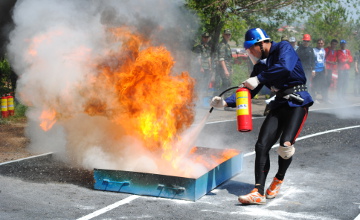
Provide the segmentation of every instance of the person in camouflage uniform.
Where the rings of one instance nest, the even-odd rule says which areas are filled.
[[[229,43],[229,41],[231,37],[231,32],[229,29],[225,29],[223,33],[223,38],[221,42],[219,43],[217,52],[218,58],[218,63],[216,71],[216,74],[215,87],[218,91],[216,92],[220,92],[223,91],[231,86],[231,82],[230,79],[232,72],[233,59],[231,49]]]
[[[202,38],[201,43],[198,44],[193,47],[193,51],[197,56],[197,63],[196,68],[198,72],[197,81],[198,88],[199,90],[200,96],[203,96],[207,91],[211,78],[212,74],[211,55],[211,48],[209,44],[210,37],[209,33],[206,32],[202,34]]]

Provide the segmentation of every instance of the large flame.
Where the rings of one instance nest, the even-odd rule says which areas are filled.
[[[155,2],[141,1],[125,1],[129,4],[118,4],[114,1],[103,1],[79,11],[82,5],[76,1],[44,1],[41,7],[29,0],[25,0],[16,5],[14,12],[15,27],[12,31],[7,50],[14,69],[19,75],[16,94],[18,99],[28,107],[26,113],[29,123],[27,135],[31,138],[28,149],[35,153],[55,152],[63,161],[88,169],[97,168],[157,173],[166,175],[195,176],[193,170],[199,173],[213,165],[209,160],[222,161],[217,158],[208,157],[198,158],[199,154],[189,152],[194,146],[209,114],[199,123],[194,123],[195,105],[194,80],[188,72],[194,61],[188,46],[193,33],[197,26],[191,24],[192,14],[172,1],[160,1],[160,14],[153,10],[147,10]],[[168,16],[163,19],[165,11]],[[179,17],[187,18],[179,21]]]
[[[105,116],[124,127],[128,135],[142,141],[143,145],[151,151],[161,152],[163,158],[169,161],[173,160],[176,155],[174,155],[173,143],[178,140],[179,134],[191,125],[194,119],[194,80],[187,71],[179,74],[173,73],[172,69],[175,63],[169,51],[164,46],[151,46],[149,41],[140,36],[130,32],[128,28],[113,28],[108,30],[110,34],[109,41],[120,42],[119,49],[107,51],[94,67],[97,69],[97,77],[89,79],[92,85],[91,91],[86,90],[83,95],[88,99],[84,107],[84,112],[89,115],[94,116],[98,115]],[[54,123],[54,119],[49,123],[49,117],[41,116],[41,127],[47,131]],[[98,94],[107,94],[105,99]],[[33,42],[40,43],[39,39]],[[44,115],[49,111],[44,110]]]
[[[170,161],[174,158],[172,144],[179,137],[178,135],[186,128],[190,126],[194,118],[194,81],[186,71],[176,75],[171,72],[174,62],[170,52],[164,47],[148,46],[148,42],[140,37],[131,33],[127,29],[109,29],[114,35],[115,40],[120,39],[124,42],[119,49],[119,53],[115,52],[109,53],[107,59],[98,66],[99,70],[99,79],[95,81],[103,82],[103,88],[113,88],[112,92],[116,94],[116,99],[112,103],[119,107],[121,111],[112,112],[111,116],[117,123],[122,124],[127,127],[127,131],[131,136],[135,136],[142,141],[147,148],[152,151],[162,151],[163,158]],[[108,66],[108,59],[117,60],[116,66]],[[102,113],[102,105],[97,107],[98,113]],[[94,112],[94,105],[90,107]]]
[[[194,176],[194,167],[184,167],[192,164],[201,164],[209,169],[238,153],[227,151],[222,155],[206,157],[188,151],[194,146],[185,146],[193,143],[179,136],[194,122],[194,103],[195,99],[194,86],[195,82],[188,72],[174,73],[173,69],[175,62],[170,52],[163,46],[151,46],[151,41],[138,34],[131,32],[128,27],[107,29],[109,36],[106,38],[113,47],[103,52],[101,56],[89,56],[91,60],[89,68],[96,74],[90,74],[86,81],[78,85],[71,92],[67,91],[54,100],[43,100],[49,105],[44,105],[42,113],[39,119],[41,128],[46,131],[52,128],[55,124],[64,122],[70,118],[83,114],[93,117],[104,117],[111,123],[121,129],[114,140],[116,146],[125,136],[134,138],[151,154],[172,166],[172,171],[165,171],[174,174],[189,176]],[[70,53],[66,55],[66,59],[77,63],[84,56],[92,52],[80,44]],[[46,37],[57,36],[58,31],[54,34],[45,34],[33,41],[28,51],[31,56],[37,56],[36,50],[41,42],[50,42]],[[79,93],[73,97],[81,97],[81,107],[77,106],[76,111],[68,106],[75,102],[71,96],[74,92]],[[110,147],[114,149],[103,151],[112,154],[123,149],[115,147]],[[190,158],[191,164],[187,164],[188,159],[183,160],[186,155]],[[115,136],[109,136],[109,140]]]

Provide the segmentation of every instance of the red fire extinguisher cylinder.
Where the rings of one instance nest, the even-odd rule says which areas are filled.
[[[3,118],[7,118],[9,115],[8,106],[8,102],[6,94],[5,96],[4,94],[1,98],[1,114]]]
[[[251,99],[251,95],[248,89],[246,88],[239,88],[236,92],[236,103],[237,109],[236,107],[237,117],[237,128],[239,132],[247,132],[252,131],[252,118]]]

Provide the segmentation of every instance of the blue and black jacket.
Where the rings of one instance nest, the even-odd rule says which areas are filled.
[[[272,41],[270,51],[265,63],[260,62],[255,65],[251,76],[257,76],[260,83],[258,87],[251,91],[252,98],[258,93],[264,85],[270,89],[274,87],[282,91],[298,85],[306,85],[306,79],[305,74],[300,60],[297,54],[291,45],[286,41],[282,41],[278,43]],[[299,94],[304,101],[301,103],[295,100],[287,99],[278,96],[269,104],[271,109],[275,109],[281,105],[287,104],[291,107],[310,106],[313,104],[313,100],[308,91],[295,92]],[[225,99],[229,107],[236,107],[236,98],[234,93],[233,95]]]

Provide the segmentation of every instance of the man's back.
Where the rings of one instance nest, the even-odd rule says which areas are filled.
[[[296,51],[302,63],[304,69],[313,69],[315,64],[314,61],[315,57],[314,52],[312,47],[305,47],[301,45]]]

